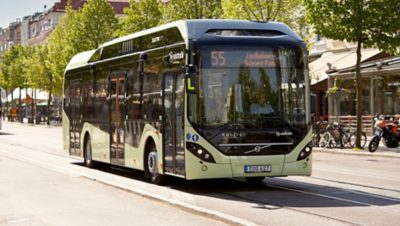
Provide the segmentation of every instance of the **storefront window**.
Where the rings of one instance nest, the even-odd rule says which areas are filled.
[[[374,93],[375,97],[374,99],[375,109],[375,113],[379,114],[383,114],[392,115],[400,113],[400,76],[386,77],[381,76],[381,77],[374,79]]]
[[[356,86],[354,80],[339,80],[337,85],[341,88],[334,96],[335,102],[339,105],[337,110],[340,116],[356,115]],[[362,115],[371,115],[370,106],[370,79],[363,79],[361,83],[362,89]]]

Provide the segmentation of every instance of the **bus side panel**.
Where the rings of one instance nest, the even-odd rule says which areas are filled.
[[[311,142],[312,138],[312,130],[310,130],[302,141],[298,144],[296,148],[288,154],[286,155],[285,162],[282,174],[285,175],[301,175],[310,176],[312,171],[312,154],[308,157],[303,160],[297,161],[298,157],[301,151]]]
[[[132,145],[126,144],[125,148],[125,166],[129,168],[144,170],[144,160],[145,156],[145,152],[146,142],[150,142],[153,141],[156,146],[158,154],[158,169],[160,174],[164,173],[163,172],[163,168],[162,149],[162,136],[160,132],[156,128],[149,124],[146,124],[143,129],[142,137],[141,135],[140,143],[138,148],[133,147]]]
[[[125,165],[126,167],[140,170],[143,170],[143,151],[141,151],[141,149],[137,147],[133,147],[132,145],[125,143]]]
[[[110,149],[109,151],[110,143],[110,137],[108,132],[103,130],[92,124],[88,123],[84,123],[81,136],[81,150],[84,154],[85,134],[88,134],[90,137],[92,149],[92,156],[93,160],[106,163],[110,163]]]
[[[70,139],[69,135],[70,127],[70,121],[65,111],[65,109],[63,109],[62,113],[63,131],[63,145],[64,151],[68,154],[69,154],[70,146]]]

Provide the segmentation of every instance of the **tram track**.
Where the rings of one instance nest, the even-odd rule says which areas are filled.
[[[357,183],[353,183],[344,181],[335,180],[324,178],[318,177],[314,177],[312,176],[311,178],[316,180],[323,181],[331,182],[341,184],[355,186],[365,188],[375,189],[380,190],[393,192],[400,193],[400,190],[398,189],[394,189],[390,188],[380,187],[369,185],[361,184]]]
[[[359,224],[352,222],[348,221],[337,218],[324,215],[316,213],[287,206],[272,202],[269,202],[257,200],[253,198],[246,197],[242,195],[231,193],[221,193],[224,195],[229,196],[236,199],[241,200],[248,202],[256,203],[259,208],[264,208],[269,210],[276,209],[285,209],[296,212],[321,218],[325,219],[330,220],[344,224],[356,226],[360,226],[363,224]]]
[[[343,206],[353,205],[363,207],[372,207],[380,209],[387,212],[399,213],[399,211],[385,206],[377,205],[373,203],[366,201],[358,201],[354,199],[314,192],[306,190],[299,189],[294,186],[284,186],[285,179],[280,179],[274,178],[272,183],[262,182],[262,186],[266,188],[270,188],[275,189],[279,191],[285,191],[293,193],[297,193],[309,196],[332,200],[334,202],[339,203],[343,203]],[[349,225],[364,225],[362,224],[347,220],[321,213],[319,213],[283,204],[278,201],[268,200],[257,198],[251,197],[248,195],[238,192],[221,192],[221,195],[229,196],[235,199],[253,203],[262,208],[270,210],[277,209],[285,209],[312,216],[318,217],[329,220]],[[343,188],[339,188],[345,193],[351,193],[394,202],[400,203],[400,199],[396,198],[386,197],[381,195],[369,194],[360,191],[349,189]],[[306,183],[294,181],[289,182],[304,186]],[[330,186],[318,185],[314,185],[323,188],[330,188]],[[378,187],[374,187],[374,189],[381,189]],[[395,193],[400,191],[394,190]],[[319,178],[323,181],[325,179]],[[392,189],[387,189],[390,191]]]

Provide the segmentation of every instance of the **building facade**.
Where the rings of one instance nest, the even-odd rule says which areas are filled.
[[[357,113],[356,108],[356,85],[355,80],[356,48],[355,44],[326,39],[316,41],[313,48],[310,52],[310,61],[309,65],[311,84],[311,90],[316,98],[313,102],[315,106],[315,120],[324,120],[339,121],[355,126]],[[362,110],[363,130],[371,135],[373,131],[373,119],[375,115],[400,115],[400,56],[392,56],[378,49],[372,48],[363,48],[361,62],[361,84],[359,84],[362,88]]]
[[[31,46],[45,43],[51,33],[59,23],[63,14],[64,16],[68,0],[60,0],[50,7],[44,6],[44,12],[36,13],[24,17],[14,22],[10,23],[9,27],[2,29],[0,27],[0,62],[4,51],[5,51],[13,45],[27,45]],[[129,0],[109,0],[110,5],[113,7],[117,16],[123,16],[123,8],[129,7]],[[80,9],[88,0],[71,0],[72,6],[75,10]]]
[[[361,64],[361,68],[362,80],[361,84],[362,90],[362,114],[366,116],[372,116],[377,114],[382,115],[396,115],[400,114],[400,56],[394,56],[372,61],[365,62]],[[329,74],[329,87],[337,87],[338,92],[330,96],[330,115],[344,116],[349,115],[356,115],[355,68],[353,65],[352,67],[344,68]]]

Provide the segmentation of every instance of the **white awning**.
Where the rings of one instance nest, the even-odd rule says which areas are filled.
[[[356,64],[356,49],[344,51],[338,52],[327,52],[323,54],[320,58],[310,63],[309,65],[311,84],[315,84],[324,80],[328,78],[328,76],[326,73],[327,70],[332,70],[337,69],[335,70],[351,67]],[[382,52],[377,49],[362,49],[362,57],[361,62],[362,62]]]
[[[33,98],[37,100],[47,100],[48,98],[48,93],[44,91],[38,90],[36,90],[36,93],[34,90],[34,96]],[[32,98],[32,88],[27,88],[29,89],[21,89],[21,99],[26,99],[28,95],[28,97]],[[13,95],[9,94],[7,97],[7,102],[11,102],[13,97],[14,100],[18,100],[19,98],[19,88],[18,88],[13,91]]]

